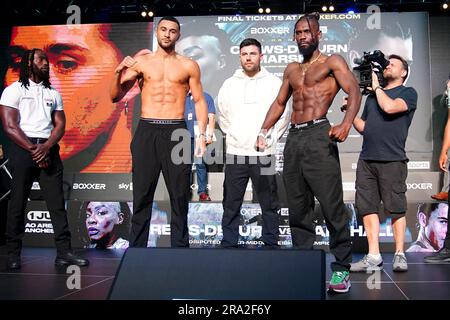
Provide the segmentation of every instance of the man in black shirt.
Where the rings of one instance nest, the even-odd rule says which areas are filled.
[[[407,164],[408,160],[405,151],[405,144],[409,128],[417,105],[417,93],[414,88],[404,86],[403,84],[408,75],[408,64],[403,58],[397,55],[390,55],[389,59],[390,63],[383,73],[387,85],[382,89],[374,72],[372,76],[372,93],[367,98],[361,118],[356,117],[353,123],[355,129],[363,135],[363,144],[358,163],[356,175],[356,206],[360,215],[362,215],[369,246],[369,252],[361,261],[351,264],[351,272],[363,272],[382,269],[383,262],[379,249],[379,238],[380,222],[378,217],[380,201],[382,201],[386,212],[391,213],[396,250],[394,257],[393,266],[393,271],[407,271],[408,267],[404,251],[404,242],[406,227],[405,213],[407,208],[406,191]]]

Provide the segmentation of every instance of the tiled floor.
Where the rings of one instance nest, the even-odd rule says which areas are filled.
[[[73,287],[77,284],[72,277],[73,273],[67,273],[67,268],[56,268],[54,265],[55,249],[48,249],[28,248],[23,250],[22,259],[22,267],[20,271],[8,272],[5,267],[6,261],[6,256],[4,250],[0,250],[0,300],[33,299],[56,300],[65,299],[70,300],[74,299],[101,300],[105,300],[107,297],[118,267],[124,251],[108,250],[103,251],[95,250],[89,250],[79,251],[82,255],[90,260],[91,265],[80,269],[81,280],[80,283],[80,289],[69,289],[69,286]]]
[[[373,273],[368,274],[362,273],[350,273],[352,287],[349,294],[327,295],[327,299],[332,300],[450,300],[450,264],[427,264],[423,262],[424,253],[407,253],[408,263],[408,272],[393,272],[392,267],[393,254],[382,254],[384,262],[383,270],[377,274]],[[352,259],[356,261],[363,257],[361,254],[355,254]],[[327,267],[327,279],[331,278],[331,271]],[[327,263],[332,261],[331,255],[327,255]]]
[[[10,272],[5,269],[6,259],[4,248],[0,248],[0,300],[26,300],[33,299],[56,300],[103,300],[107,298],[123,254],[122,251],[107,250],[101,251],[93,249],[79,251],[77,252],[91,260],[90,266],[81,269],[81,276],[80,289],[69,289],[68,285],[74,284],[72,273],[68,274],[65,269],[56,269],[54,263],[55,249],[24,248],[22,258],[22,270],[14,272]],[[384,262],[384,270],[376,274],[351,274],[352,289],[346,294],[328,294],[326,299],[331,300],[436,300],[450,299],[450,264],[431,265],[422,263],[424,254],[417,253],[407,255],[409,264],[409,271],[405,273],[392,273],[392,254],[383,254]],[[327,263],[332,262],[332,257],[327,254]],[[327,267],[327,281],[332,274]],[[355,255],[354,260],[360,259],[361,255]]]

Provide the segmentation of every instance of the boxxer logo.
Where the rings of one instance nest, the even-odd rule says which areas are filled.
[[[254,27],[250,29],[250,33],[253,34],[289,34],[290,32],[290,28],[286,27]]]
[[[427,183],[423,182],[425,183],[407,183],[407,189],[410,190],[410,189],[415,190],[432,190],[433,188],[433,184],[431,183]]]
[[[74,183],[73,185],[73,189],[76,190],[106,190],[106,184],[96,183]]]

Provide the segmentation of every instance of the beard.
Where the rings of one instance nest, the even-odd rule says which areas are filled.
[[[386,82],[390,82],[397,79],[393,76],[392,72],[386,72],[386,71],[382,73],[383,77],[384,78]]]
[[[158,39],[158,43],[159,47],[160,47],[165,50],[171,50],[175,48],[175,43],[171,42],[167,43],[163,43],[162,40]]]
[[[318,42],[313,42],[315,43],[312,43],[306,47],[298,45],[299,51],[302,55],[305,59],[305,57],[310,57],[313,53],[318,47]]]
[[[49,80],[50,78],[50,76],[49,71],[41,71],[39,75],[40,76],[42,80]]]
[[[49,69],[45,71],[40,69],[34,65],[33,68],[33,72],[39,79],[44,80],[49,80],[50,76],[49,71]]]
[[[260,70],[260,66],[256,64],[254,65],[253,65],[249,67],[248,67],[244,65],[242,65],[242,69],[243,68],[245,72],[250,73],[256,72]]]

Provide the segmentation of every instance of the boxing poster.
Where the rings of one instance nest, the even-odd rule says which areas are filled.
[[[362,57],[365,52],[381,50],[387,58],[391,54],[398,54],[405,58],[409,64],[409,75],[405,85],[413,87],[418,91],[418,106],[411,125],[406,146],[407,153],[414,153],[410,158],[415,159],[415,154],[432,152],[430,70],[428,20],[428,13],[411,13],[381,13],[379,25],[374,28],[369,14],[360,13],[352,14],[322,14],[319,21],[322,34],[318,49],[325,55],[339,54],[345,59],[351,69],[358,66],[354,60]],[[282,78],[285,67],[289,62],[303,61],[293,37],[295,23],[300,15],[243,15],[223,16],[177,17],[181,25],[181,35],[176,47],[177,52],[196,60],[201,68],[203,89],[215,98],[225,79],[230,78],[239,66],[239,43],[246,38],[254,38],[261,42],[263,55],[262,65],[269,71]],[[353,127],[348,139],[339,145],[340,152],[359,154],[362,143],[362,137]],[[339,124],[344,116],[341,110],[344,93],[342,89],[335,98],[327,116],[332,124]],[[277,170],[282,171],[282,152],[284,145],[281,139],[278,154]],[[153,49],[156,49],[156,37],[153,41]],[[359,110],[362,114],[365,98]],[[156,17],[155,26],[160,21]]]

